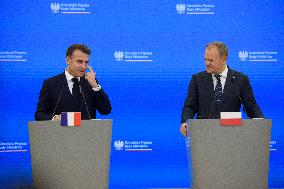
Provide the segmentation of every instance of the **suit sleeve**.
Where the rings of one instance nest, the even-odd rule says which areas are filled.
[[[181,119],[181,123],[185,123],[188,119],[193,119],[198,110],[198,92],[197,87],[196,80],[195,76],[193,76],[190,81],[188,88],[187,97],[186,97],[182,111]]]
[[[243,101],[245,109],[247,112],[248,117],[253,118],[263,118],[264,116],[262,112],[255,99],[251,85],[247,76],[244,76],[244,79],[242,84],[241,93],[241,97]]]
[[[97,91],[94,91],[95,95],[94,93],[96,100],[96,108],[100,114],[105,115],[110,114],[112,109],[110,101],[107,95],[101,87],[101,90]]]
[[[35,114],[35,120],[39,121],[44,120],[51,120],[52,118],[52,103],[51,96],[49,88],[47,81],[44,81],[41,91],[40,90],[39,100],[37,104],[37,106]]]

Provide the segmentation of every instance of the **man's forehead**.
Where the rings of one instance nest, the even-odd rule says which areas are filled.
[[[217,48],[213,46],[206,48],[205,52],[205,56],[219,56],[219,53]]]
[[[89,58],[89,55],[79,50],[80,51],[74,51],[71,56],[71,57],[82,58]]]
[[[72,54],[72,55],[77,54],[78,54],[89,55],[85,53],[79,49],[75,49]]]
[[[205,51],[218,52],[218,48],[215,46],[212,45],[208,46],[205,50]]]

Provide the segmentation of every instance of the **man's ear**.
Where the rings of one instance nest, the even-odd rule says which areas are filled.
[[[223,64],[226,64],[227,57],[224,56],[222,59]]]
[[[66,58],[66,62],[69,66],[71,62],[71,61],[70,57],[67,56]]]

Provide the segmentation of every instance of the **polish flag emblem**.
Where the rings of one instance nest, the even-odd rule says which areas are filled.
[[[223,126],[241,126],[242,124],[242,117],[241,112],[221,112],[220,118],[221,117],[220,121],[220,125]]]

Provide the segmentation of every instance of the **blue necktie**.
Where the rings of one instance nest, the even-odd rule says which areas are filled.
[[[222,88],[221,81],[220,79],[221,75],[213,75],[215,76],[217,80],[217,84],[215,88],[216,103],[217,107],[218,113],[220,112],[220,106],[222,98]]]

